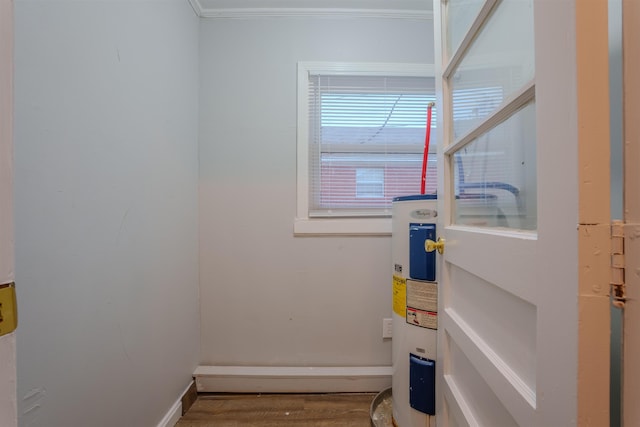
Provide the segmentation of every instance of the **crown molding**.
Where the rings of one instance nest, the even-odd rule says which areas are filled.
[[[433,15],[431,11],[394,10],[366,9],[349,9],[309,8],[236,8],[232,9],[206,9],[199,15],[204,18],[218,18],[237,19],[256,18],[279,17],[310,17],[333,18],[387,18],[400,19],[423,20],[432,19]]]
[[[420,20],[429,20],[433,19],[433,12],[428,10],[384,9],[344,8],[249,8],[204,8],[201,4],[199,0],[188,0],[193,9],[197,15],[203,18],[224,19],[272,18],[277,17],[310,17],[333,18],[378,18],[397,19]]]

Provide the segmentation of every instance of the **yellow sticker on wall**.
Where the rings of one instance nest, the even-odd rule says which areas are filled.
[[[394,275],[393,278],[393,293],[392,297],[393,301],[393,311],[401,317],[406,318],[406,279],[402,277]]]

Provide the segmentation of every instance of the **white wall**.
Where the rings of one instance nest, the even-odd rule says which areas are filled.
[[[285,366],[390,365],[390,341],[381,339],[382,317],[391,317],[391,266],[390,237],[293,237],[296,200],[296,61],[400,62],[433,63],[433,22],[384,19],[317,19],[300,17],[235,20],[202,20],[200,36],[200,208],[201,365],[281,365]]]
[[[20,322],[17,335],[19,416],[21,425],[55,427],[86,426],[156,426],[189,383],[198,359],[197,172],[198,69],[198,19],[186,0],[90,1],[17,0],[16,5],[15,158],[16,268],[19,286]]]
[[[0,285],[12,282],[14,278],[14,249],[12,199],[12,176],[13,172],[12,161],[13,154],[12,139],[12,88],[13,66],[12,56],[13,50],[13,0],[0,0],[0,95],[0,151]],[[15,426],[17,422],[16,387],[16,332],[0,337],[0,426],[7,427]]]

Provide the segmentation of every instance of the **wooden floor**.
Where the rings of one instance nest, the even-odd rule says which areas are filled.
[[[243,427],[247,426],[266,427],[288,427],[292,426],[307,427],[370,427],[370,404],[376,395],[368,393],[343,393],[339,394],[225,394],[200,394],[194,404],[180,420],[175,427]]]

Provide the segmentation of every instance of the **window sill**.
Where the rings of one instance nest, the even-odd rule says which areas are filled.
[[[296,218],[294,224],[294,236],[334,235],[345,236],[390,236],[392,226],[391,217],[385,218]]]

